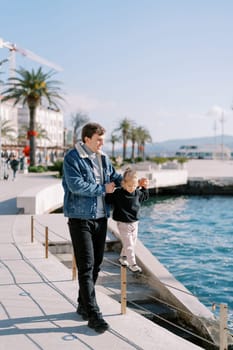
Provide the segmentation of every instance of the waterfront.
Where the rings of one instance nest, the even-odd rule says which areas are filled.
[[[139,237],[144,244],[177,279],[190,290],[197,298],[210,309],[213,303],[227,303],[229,310],[229,322],[231,329],[233,325],[233,283],[232,279],[233,259],[232,251],[233,245],[232,209],[233,203],[233,197],[219,196],[200,197],[197,196],[165,198],[159,197],[153,198],[142,207],[139,231]]]
[[[67,223],[62,214],[52,214],[34,215],[33,223],[38,220],[37,227],[34,227],[35,241],[31,243],[31,215],[20,215],[16,199],[21,194],[31,190],[35,197],[38,190],[53,186],[60,181],[49,174],[23,174],[19,173],[17,181],[0,181],[1,189],[0,193],[1,233],[1,269],[1,301],[2,307],[0,332],[1,332],[1,348],[13,348],[17,342],[19,349],[63,349],[69,343],[69,349],[109,349],[113,343],[116,349],[152,349],[156,343],[156,349],[160,350],[176,348],[180,350],[197,349],[200,348],[183,338],[179,337],[129,309],[126,315],[121,313],[119,301],[114,300],[104,293],[101,286],[98,290],[98,301],[102,311],[111,326],[111,330],[96,337],[94,333],[76,313],[76,287],[77,281],[71,279],[71,271],[52,254],[45,259],[43,227],[49,227],[49,238],[53,241],[69,240],[69,233],[67,229]],[[120,287],[119,278],[116,286]],[[44,196],[42,200],[48,197]]]

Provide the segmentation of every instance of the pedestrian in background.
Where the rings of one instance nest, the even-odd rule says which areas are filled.
[[[10,161],[10,165],[13,172],[13,176],[12,180],[14,181],[16,178],[16,174],[19,168],[19,160],[17,159],[15,153],[12,157],[12,159]]]
[[[77,265],[79,286],[78,303],[77,313],[81,315],[84,320],[88,320],[88,326],[97,332],[102,333],[109,329],[109,325],[103,318],[96,300],[95,284],[98,276],[103,259],[107,228],[107,219],[110,213],[110,209],[104,200],[105,193],[112,193],[115,187],[120,185],[122,176],[116,172],[107,155],[102,152],[102,147],[104,143],[105,133],[105,129],[100,125],[96,123],[88,123],[83,127],[81,137],[83,142],[78,142],[73,149],[69,150],[64,157],[63,170],[64,208],[64,214],[68,219],[68,224]]]

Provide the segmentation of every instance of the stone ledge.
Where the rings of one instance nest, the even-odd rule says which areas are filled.
[[[51,185],[46,187],[42,186],[38,187],[35,187],[25,191],[16,197],[16,202],[17,208],[22,209],[25,214],[43,214],[48,213],[62,207],[63,203],[63,199],[64,193],[61,182],[57,184]]]

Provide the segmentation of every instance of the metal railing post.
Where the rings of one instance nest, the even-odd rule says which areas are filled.
[[[127,277],[126,267],[122,266],[121,267],[121,312],[122,314],[126,314],[126,308],[127,300],[126,296],[127,288],[127,282],[126,275]]]
[[[220,350],[227,350],[228,346],[227,341],[227,305],[223,304],[220,304]]]
[[[35,217],[31,216],[31,243],[33,243],[34,239],[34,218]]]

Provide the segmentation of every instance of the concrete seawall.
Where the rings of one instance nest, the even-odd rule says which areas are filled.
[[[156,189],[158,190],[152,189],[150,194],[173,195],[233,195],[233,161],[211,160],[189,160],[185,165],[188,174],[187,183],[176,186],[170,186],[162,188]]]

